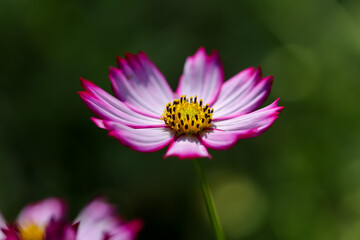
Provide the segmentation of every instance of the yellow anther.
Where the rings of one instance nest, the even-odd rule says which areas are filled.
[[[161,118],[165,123],[167,125],[173,129],[179,134],[196,134],[205,128],[210,127],[212,120],[213,108],[209,109],[209,103],[202,107],[203,101],[201,98],[198,104],[197,100],[198,96],[190,97],[190,101],[186,97],[186,95],[182,95],[179,99],[175,99],[172,103],[168,103],[165,108]]]

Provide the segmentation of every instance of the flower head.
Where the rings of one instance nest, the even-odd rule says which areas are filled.
[[[142,51],[136,55],[126,54],[124,59],[118,57],[118,68],[110,67],[109,75],[115,98],[88,80],[80,79],[84,90],[79,93],[83,101],[90,110],[100,118],[91,118],[98,127],[106,129],[110,135],[132,149],[143,152],[152,152],[169,145],[165,157],[173,156],[183,159],[202,157],[212,158],[207,149],[209,148],[220,150],[229,148],[236,143],[238,139],[254,137],[263,133],[271,126],[283,108],[278,105],[278,99],[266,107],[256,110],[264,103],[270,92],[273,78],[271,76],[262,78],[261,68],[247,68],[225,82],[221,63],[217,52],[207,55],[204,48],[200,48],[195,55],[188,58],[176,92],[173,92],[162,74]]]
[[[0,235],[0,239],[13,240],[40,240],[45,238],[45,234],[48,226],[52,225],[51,222],[58,222],[63,220],[65,216],[66,208],[64,202],[58,199],[54,198],[49,198],[39,202],[30,204],[23,209],[20,213],[16,220],[15,224],[13,226],[7,227],[4,220],[0,224],[1,229],[3,229],[3,236]]]
[[[76,240],[130,240],[135,239],[139,231],[142,227],[142,221],[138,220],[134,220],[129,222],[126,222],[116,214],[116,208],[108,203],[102,199],[95,199],[83,209],[77,218],[76,217],[75,223],[79,223]]]
[[[28,205],[22,210],[14,224],[8,225],[7,226],[0,213],[0,240],[131,240],[135,239],[138,232],[142,227],[142,223],[139,219],[128,222],[122,221],[116,214],[115,208],[102,199],[97,199],[90,203],[80,214],[76,221],[72,223],[67,221],[65,217],[66,208],[64,203],[60,200],[55,198],[50,198],[42,201]]]

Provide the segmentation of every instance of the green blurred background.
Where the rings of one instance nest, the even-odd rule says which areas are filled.
[[[217,48],[222,59],[227,79],[248,66],[261,66],[265,75],[274,75],[274,86],[267,104],[281,96],[280,104],[286,108],[273,126],[263,136],[239,141],[232,149],[224,151],[210,151],[214,158],[204,162],[222,223],[228,239],[267,240],[360,240],[360,93],[360,0],[324,0],[180,1],[52,0],[0,0],[0,208],[7,219],[13,220],[25,204],[50,196],[62,197],[69,202],[71,218],[89,201],[97,195],[106,195],[127,219],[139,217],[144,218],[145,226],[139,239],[212,239],[212,233],[203,204],[200,188],[192,161],[180,161],[174,158],[163,160],[164,149],[157,153],[144,154],[127,149],[94,125],[89,118],[93,114],[84,106],[76,92],[80,90],[79,76],[89,79],[109,91],[110,83],[107,76],[108,66],[116,66],[116,56],[129,52],[145,51],[164,74],[175,90],[186,57],[193,54],[201,45],[209,51]]]

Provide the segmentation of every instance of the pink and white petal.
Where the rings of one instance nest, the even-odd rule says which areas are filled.
[[[187,95],[188,97],[197,95],[199,99],[203,99],[204,103],[213,104],[217,98],[221,88],[223,81],[224,77],[222,65],[217,51],[213,51],[213,53],[208,56],[204,48],[200,48],[195,54],[194,56],[188,57],[185,63],[184,70],[179,82],[179,85],[176,92],[179,97],[182,95]]]
[[[115,217],[116,211],[115,207],[111,205],[102,199],[96,199],[84,208],[74,222],[79,222],[77,234],[77,240],[90,240],[95,239],[93,240],[101,239],[105,234],[113,231],[120,224],[119,220]]]
[[[119,226],[112,234],[111,240],[134,240],[136,239],[139,232],[142,229],[143,225],[143,221],[139,219],[136,219],[129,222],[127,222]]]
[[[17,227],[13,225],[8,225],[7,228],[2,229],[2,231],[4,235],[4,237],[0,239],[3,240],[21,240],[19,236]]]
[[[221,107],[226,106],[227,102],[224,102],[227,100],[232,97],[236,95],[236,93],[240,90],[244,91],[245,90],[241,88],[246,88],[250,86],[245,86],[245,85],[248,81],[248,84],[252,83],[252,82],[248,80],[256,80],[252,78],[255,72],[255,68],[254,67],[250,67],[248,68],[243,70],[228,80],[224,82],[224,83],[222,87],[217,100],[214,104],[213,106]],[[232,99],[228,101],[232,101],[234,99]]]
[[[83,219],[83,220],[79,222],[79,224],[77,232],[77,240],[93,240],[103,239],[103,237],[112,232],[120,224],[118,220],[114,217],[105,217],[107,218],[100,219],[96,221]]]
[[[224,120],[214,120],[213,125],[218,129],[235,133],[238,135],[238,138],[248,138],[257,136],[261,134],[267,130],[273,123],[278,116],[278,115],[284,108],[278,105],[279,98],[276,101],[266,107],[253,112],[241,115],[230,119]]]
[[[242,71],[231,78],[225,82],[222,86],[221,90],[217,99],[213,106],[218,111],[222,109],[235,101],[239,96],[253,87],[261,78],[261,74],[259,74],[259,69],[255,69],[253,66]]]
[[[218,98],[214,105],[212,106],[215,110],[214,115],[214,119],[228,119],[238,115],[244,113],[250,112],[256,109],[265,101],[271,91],[273,76],[262,78],[261,69],[248,68],[239,73],[229,80],[224,83]]]
[[[236,143],[238,139],[238,135],[235,133],[227,131],[223,131],[218,129],[207,129],[205,130],[204,130],[199,134],[201,138],[201,142],[207,147],[217,150],[223,150],[227,149],[231,147]]]
[[[150,152],[157,151],[168,145],[171,141],[175,134],[175,131],[165,125],[161,127],[145,128],[139,128],[137,129],[131,128],[119,123],[111,121],[104,121],[104,124],[109,133],[110,136],[114,137],[123,144],[137,151],[144,152]]]
[[[125,54],[125,59],[121,58],[118,58],[118,65],[119,69],[114,68],[110,68],[109,75],[115,95],[122,101],[134,110],[138,110],[142,112],[146,112],[149,116],[154,116],[156,117],[161,115],[167,103],[173,101],[174,97],[174,94],[163,75],[144,53],[141,52],[136,55],[130,54]]]
[[[108,203],[103,199],[101,198],[97,198],[90,203],[81,211],[79,215],[76,219],[76,223],[78,221],[97,221],[107,217],[112,216],[116,213],[116,208],[112,205]]]
[[[121,123],[130,127],[138,128],[142,128],[160,125],[163,125],[163,121],[160,120],[160,117],[157,119],[150,117],[145,116],[135,112],[126,107],[119,105],[116,107],[110,105],[87,92],[79,92],[80,97],[86,106],[96,115],[101,118],[105,120],[110,120],[115,121]]]
[[[184,159],[205,158],[212,158],[210,154],[208,152],[206,148],[196,136],[190,135],[183,135],[174,139],[172,143],[170,145],[164,157],[164,158],[171,157],[169,156],[177,157],[182,160]]]
[[[90,117],[91,120],[100,128],[105,129],[104,120],[93,117]]]
[[[5,229],[6,227],[6,223],[1,213],[0,214],[0,239],[3,239],[4,235],[2,229]]]
[[[105,237],[105,236],[109,236],[110,234],[118,225],[119,224],[116,218],[106,218],[100,220],[96,222],[79,222],[79,227],[77,233],[77,240],[105,240],[110,239]]]
[[[44,226],[48,224],[51,219],[58,220],[62,219],[65,215],[66,207],[63,201],[59,199],[55,198],[49,198],[42,201],[36,203],[30,204],[23,209],[20,213],[17,219],[17,223],[21,226],[31,223],[35,224],[39,226]]]
[[[160,116],[155,118],[147,116],[143,114],[135,112],[132,110],[122,102],[111,95],[91,82],[87,80],[81,79],[82,85],[87,92],[78,92],[83,101],[88,107],[91,110],[98,116],[104,119],[109,120],[113,120],[118,121],[126,125],[133,127],[145,127],[147,126],[163,124],[163,121],[160,120]]]
[[[269,76],[264,78],[250,91],[239,98],[231,104],[221,109],[217,115],[217,111],[214,112],[214,119],[221,120],[229,119],[239,115],[239,114],[243,114],[251,112],[257,109],[266,100],[270,93],[273,81],[273,77]]]
[[[76,227],[71,225],[65,221],[59,221],[51,220],[47,226],[46,227],[45,232],[46,240],[76,240]]]

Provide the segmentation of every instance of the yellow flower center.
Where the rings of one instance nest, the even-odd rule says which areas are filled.
[[[44,229],[35,224],[31,223],[30,223],[21,228],[20,229],[20,239],[23,240],[43,240],[45,236],[45,234]]]
[[[164,120],[165,124],[169,126],[176,131],[178,135],[183,133],[188,134],[194,134],[198,133],[203,129],[209,127],[211,123],[214,110],[209,108],[209,104],[203,105],[203,100],[201,99],[197,103],[197,96],[188,98],[184,95],[179,99],[175,99],[172,104],[171,102],[167,104],[161,117],[161,120]]]

